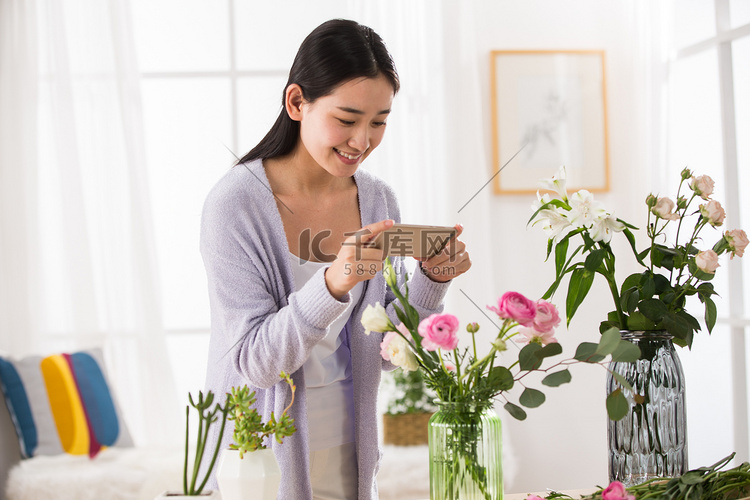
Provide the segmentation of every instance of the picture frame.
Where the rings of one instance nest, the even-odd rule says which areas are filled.
[[[491,89],[494,190],[495,194],[516,194],[537,193],[541,179],[551,178],[562,165],[566,167],[568,192],[584,189],[594,192],[609,191],[610,178],[606,96],[605,55],[604,50],[493,50],[491,54]]]

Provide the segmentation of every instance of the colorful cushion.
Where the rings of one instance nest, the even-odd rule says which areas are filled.
[[[55,455],[63,453],[78,455],[87,454],[92,458],[105,446],[133,446],[132,440],[108,384],[100,348],[69,354],[57,354],[45,357],[33,356],[18,360],[0,357],[0,384],[19,439],[22,455],[27,458],[39,455]]]

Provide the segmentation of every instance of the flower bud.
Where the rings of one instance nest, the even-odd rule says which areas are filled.
[[[649,208],[653,208],[656,204],[658,200],[658,199],[655,195],[651,194],[649,194],[646,199],[646,203]]]
[[[682,180],[686,180],[690,178],[692,175],[692,171],[688,168],[687,167],[683,169],[681,173],[681,178]]]
[[[493,347],[499,352],[503,352],[503,351],[507,350],[507,345],[505,341],[499,338],[496,338],[492,343]]]
[[[679,210],[683,210],[687,207],[688,203],[687,199],[683,196],[680,196],[677,200],[677,209]]]
[[[473,322],[471,323],[470,323],[466,326],[466,330],[470,333],[476,333],[479,329],[480,328],[478,324],[479,323]]]

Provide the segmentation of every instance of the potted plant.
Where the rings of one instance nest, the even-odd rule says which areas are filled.
[[[384,444],[388,444],[400,446],[423,445],[428,444],[428,421],[436,410],[433,400],[435,396],[433,392],[428,390],[424,382],[424,377],[421,371],[413,371],[393,370],[388,377],[389,383],[384,387],[389,391],[390,397],[387,402],[387,410],[383,417]]]
[[[201,496],[211,499],[218,499],[218,492],[213,490],[203,492],[204,488],[216,462],[221,443],[221,438],[217,443],[211,455],[211,461],[204,474],[202,480],[199,481],[199,472],[206,450],[206,441],[210,427],[221,419],[220,437],[222,435],[228,415],[228,409],[217,402],[214,406],[214,395],[210,390],[205,397],[200,390],[196,403],[193,399],[193,395],[189,394],[190,405],[186,405],[186,428],[185,451],[183,474],[183,491],[166,491],[156,498],[176,500],[188,497]],[[191,406],[198,411],[199,423],[192,473],[189,473],[189,432],[190,410]]]
[[[260,414],[252,406],[255,402],[255,392],[250,392],[247,386],[232,389],[227,395],[225,407],[229,420],[234,422],[233,443],[223,452],[217,474],[217,479],[223,500],[241,500],[244,492],[253,491],[255,499],[264,500],[276,500],[281,477],[281,473],[272,449],[268,448],[262,442],[267,438],[274,437],[278,443],[282,443],[284,437],[291,436],[296,430],[293,419],[289,416],[288,411],[294,402],[295,386],[290,376],[283,372],[279,375],[287,382],[291,391],[291,401],[278,418],[272,413],[268,421],[263,424]]]

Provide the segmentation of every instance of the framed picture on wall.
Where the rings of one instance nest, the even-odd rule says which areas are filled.
[[[536,193],[541,179],[552,177],[561,165],[566,167],[568,192],[586,188],[593,193],[609,190],[609,162],[604,51],[590,50],[524,50],[504,51],[491,51],[491,89],[494,191],[498,194]]]

